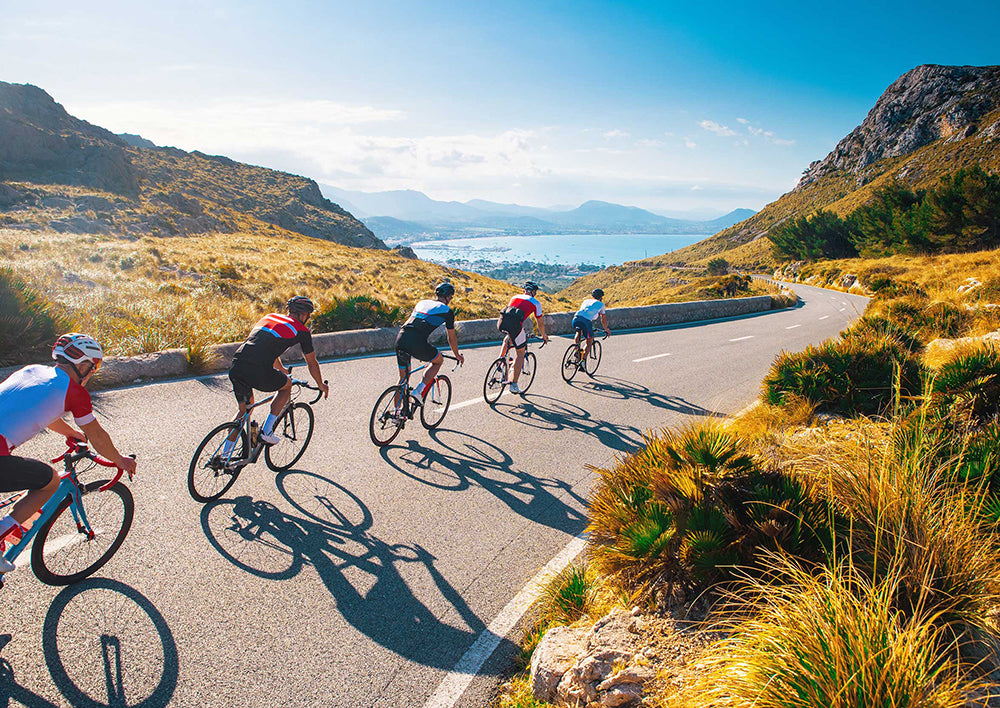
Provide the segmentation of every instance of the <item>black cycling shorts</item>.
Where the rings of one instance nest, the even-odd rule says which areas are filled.
[[[40,489],[46,486],[51,482],[54,473],[52,468],[46,463],[32,459],[9,455],[2,455],[0,459],[0,492],[9,492]]]
[[[234,395],[239,403],[249,403],[253,396],[253,389],[265,392],[275,392],[285,386],[289,379],[288,375],[272,367],[263,367],[246,364],[236,361],[230,370],[229,375],[233,388]]]
[[[411,360],[411,355],[422,361],[431,362],[439,353],[437,348],[429,343],[425,337],[415,329],[401,328],[396,339],[395,346],[398,368],[409,368]]]

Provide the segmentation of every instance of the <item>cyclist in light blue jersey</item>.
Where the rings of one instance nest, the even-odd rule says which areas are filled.
[[[574,342],[579,344],[581,335],[586,335],[587,340],[584,355],[581,361],[586,361],[590,354],[591,346],[593,342],[594,322],[599,317],[607,337],[611,334],[607,319],[605,306],[603,302],[604,291],[599,288],[592,291],[592,297],[584,300],[580,308],[573,318],[571,324],[575,331]]]

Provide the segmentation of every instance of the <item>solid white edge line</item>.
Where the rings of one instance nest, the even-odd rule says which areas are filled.
[[[785,327],[786,330],[788,330],[800,327],[802,325],[800,324],[797,324],[793,325]]]
[[[731,342],[736,342],[746,340],[753,338],[754,338],[754,335],[748,335],[741,337],[735,338],[728,340]]]
[[[479,398],[471,399],[466,401],[454,404],[449,407],[449,411],[460,409],[484,401],[481,397]]]
[[[435,691],[424,704],[424,708],[453,708],[495,649],[536,601],[549,581],[568,566],[584,549],[586,540],[582,532],[574,538],[562,551],[551,560],[524,586],[480,635],[454,667],[444,678]]]
[[[633,360],[633,363],[637,363],[664,357],[671,356],[671,353],[662,353],[664,354],[659,354],[651,356],[641,358]]]

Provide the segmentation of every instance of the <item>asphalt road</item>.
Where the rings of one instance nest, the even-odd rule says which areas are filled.
[[[865,298],[796,285],[803,302],[799,308],[726,321],[614,336],[606,341],[599,375],[566,385],[558,374],[567,339],[557,338],[539,352],[539,374],[525,399],[506,394],[493,409],[481,400],[482,377],[497,348],[467,349],[465,367],[449,374],[454,384],[453,409],[440,429],[430,434],[417,424],[408,425],[392,447],[379,451],[368,440],[367,421],[375,396],[396,377],[394,359],[384,356],[326,363],[323,367],[334,394],[316,406],[317,430],[309,448],[294,470],[276,475],[261,462],[246,469],[222,501],[202,506],[188,496],[185,479],[190,456],[207,431],[234,411],[227,378],[212,377],[138,386],[97,395],[98,413],[123,450],[139,454],[139,474],[130,485],[136,500],[136,519],[123,548],[96,577],[65,590],[41,585],[27,566],[10,574],[0,596],[0,706],[421,706],[478,636],[523,585],[585,527],[585,501],[594,477],[587,465],[603,466],[640,444],[643,432],[693,417],[733,414],[756,398],[760,381],[776,354],[832,337],[864,310]],[[514,645],[507,638],[459,703],[483,706],[508,665]],[[25,456],[50,457],[61,452],[61,440],[46,434],[20,449]]]

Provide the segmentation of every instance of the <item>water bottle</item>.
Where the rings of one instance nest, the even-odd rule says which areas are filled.
[[[258,440],[258,435],[259,429],[258,422],[254,419],[250,424],[250,441],[251,447],[256,447]]]

